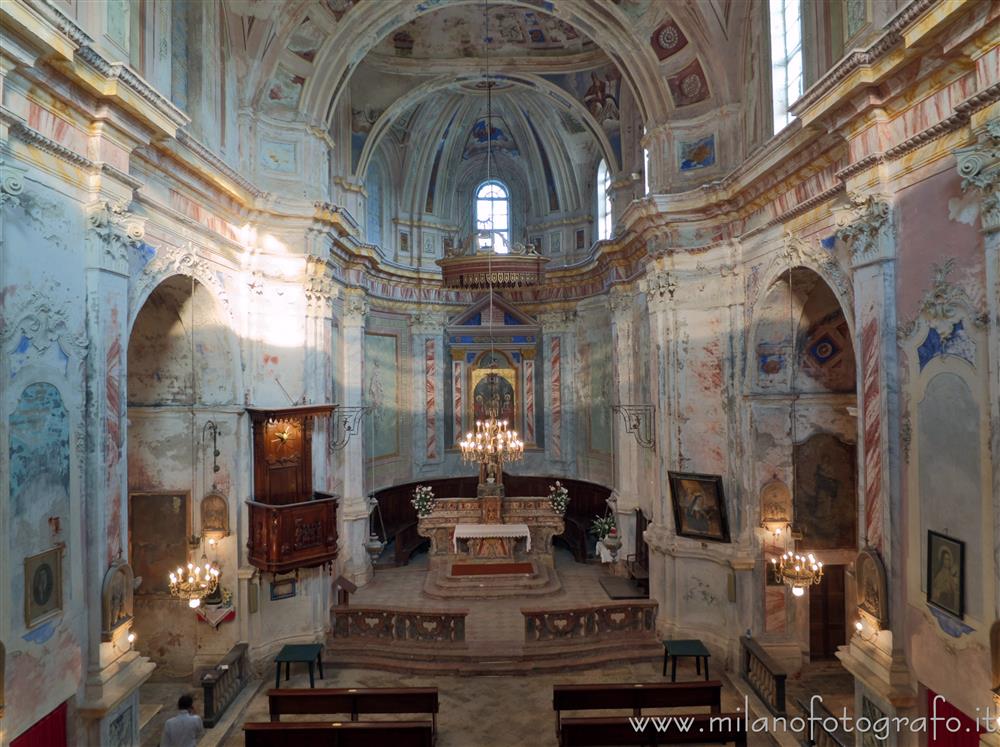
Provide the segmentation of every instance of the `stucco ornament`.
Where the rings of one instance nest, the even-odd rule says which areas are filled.
[[[23,191],[23,178],[26,171],[7,162],[0,157],[0,206],[10,205],[15,206],[20,206],[21,202],[20,197]]]
[[[0,337],[6,350],[9,343],[16,341],[22,336],[30,342],[30,349],[40,354],[48,350],[53,344],[57,344],[67,356],[75,357],[81,363],[89,346],[85,332],[74,333],[69,326],[69,303],[57,307],[52,301],[54,289],[40,290],[35,289],[10,312],[4,314],[3,324],[0,328]]]
[[[915,318],[898,326],[897,337],[901,342],[910,337],[916,330],[921,319],[926,319],[930,326],[943,333],[950,331],[951,324],[958,319],[967,318],[977,327],[983,327],[987,321],[984,315],[976,313],[975,305],[966,292],[958,285],[948,278],[954,269],[955,260],[951,258],[942,263],[933,265],[933,279],[930,287],[924,295]]]
[[[175,275],[182,275],[193,278],[211,291],[214,296],[231,316],[231,308],[227,291],[219,276],[208,262],[197,255],[190,241],[186,246],[179,248],[164,245],[157,248],[154,258],[145,265],[142,277],[138,282],[129,284],[130,309],[133,315],[137,314],[141,305],[152,290],[165,280]]]
[[[363,324],[369,309],[369,303],[365,292],[359,288],[350,288],[345,291],[343,305],[343,314],[345,322],[350,323]]]
[[[885,257],[891,246],[892,235],[891,210],[889,203],[875,195],[863,196],[855,193],[850,195],[851,206],[838,217],[837,238],[848,243],[851,253],[852,263],[857,265]]]
[[[97,256],[93,258],[99,261],[102,267],[128,274],[128,249],[138,247],[145,235],[145,219],[130,213],[124,204],[104,201],[90,206],[87,212],[88,241],[94,243]]]
[[[647,282],[647,292],[652,300],[672,300],[679,286],[669,271],[664,270],[660,270],[649,276]]]
[[[1000,230],[1000,118],[988,121],[977,145],[956,150],[957,168],[962,180],[963,191],[973,188],[980,190],[982,197],[981,225],[984,232],[990,233]]]

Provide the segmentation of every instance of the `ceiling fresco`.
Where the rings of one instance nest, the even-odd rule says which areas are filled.
[[[525,55],[559,56],[589,51],[595,48],[595,43],[565,21],[534,10],[510,6],[491,7],[488,24],[479,5],[462,5],[438,10],[416,18],[385,38],[372,52],[377,55],[423,59],[478,59],[484,57],[488,48],[489,55],[498,57]]]

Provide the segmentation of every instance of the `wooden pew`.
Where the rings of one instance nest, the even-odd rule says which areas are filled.
[[[708,707],[713,715],[721,712],[721,681],[674,683],[601,684],[557,685],[553,687],[553,707],[556,713],[556,732],[558,738],[562,733],[562,725],[568,720],[562,718],[561,711],[573,711],[627,709],[635,716],[640,716],[643,709]]]
[[[393,747],[432,747],[434,739],[431,723],[426,721],[327,722],[267,722],[257,723],[249,722],[244,724],[245,747],[287,747],[300,745],[312,747]]]
[[[272,689],[267,692],[271,722],[279,722],[282,715],[349,714],[351,722],[358,722],[359,716],[373,714],[431,714],[429,724],[436,740],[436,716],[439,711],[438,688],[327,688],[315,689],[295,688],[291,689]]]
[[[722,714],[685,714],[672,717],[692,720],[689,728],[682,728],[674,719],[661,732],[650,721],[643,731],[638,731],[626,717],[596,717],[563,719],[560,744],[564,747],[602,747],[614,745],[635,745],[645,747],[657,747],[661,745],[692,744],[734,744],[738,747],[747,747],[747,724],[743,713]]]

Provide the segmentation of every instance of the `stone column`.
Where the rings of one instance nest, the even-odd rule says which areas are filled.
[[[670,155],[671,133],[668,125],[658,125],[654,127],[648,128],[641,141],[642,148],[648,153],[647,167],[649,172],[646,177],[649,189],[649,194],[662,194],[668,190],[673,170],[671,166]]]
[[[138,688],[148,677],[155,666],[133,649],[127,640],[128,626],[122,626],[110,641],[102,641],[102,585],[107,570],[118,557],[128,561],[126,466],[126,356],[129,328],[128,314],[129,250],[137,246],[144,236],[144,220],[128,212],[126,203],[104,196],[86,207],[87,230],[85,235],[87,308],[86,315],[87,337],[91,342],[86,365],[86,506],[85,593],[88,601],[87,672],[84,699],[78,710],[87,721],[87,742],[106,743],[109,712],[127,698],[134,706],[133,724],[138,724]],[[120,200],[124,190],[114,190]]]
[[[877,550],[886,566],[889,593],[890,627],[868,643],[857,634],[837,655],[856,679],[859,700],[862,687],[876,695],[879,701],[896,709],[910,708],[916,701],[903,647],[905,569],[902,554],[904,527],[899,486],[901,463],[899,428],[899,395],[895,308],[896,238],[893,209],[887,200],[877,195],[851,195],[851,206],[837,214],[837,238],[848,243],[854,293],[855,347],[858,364],[857,381],[859,429],[859,546],[867,545]]]
[[[650,375],[652,383],[650,388],[656,412],[654,432],[657,452],[657,495],[652,504],[653,516],[644,536],[650,550],[650,597],[659,603],[657,630],[661,632],[666,629],[675,596],[668,589],[668,563],[673,563],[668,554],[672,545],[674,531],[668,505],[669,490],[667,477],[672,455],[672,442],[670,436],[671,411],[669,394],[671,390],[670,315],[677,283],[669,271],[653,266],[643,280],[641,287],[645,293],[649,313],[650,335]]]
[[[990,364],[989,378],[991,437],[993,513],[994,523],[993,531],[995,602],[994,619],[1000,619],[1000,118],[993,118],[974,128],[978,141],[976,145],[956,151],[958,172],[963,177],[962,190],[976,189],[981,195],[980,220],[984,241],[988,319],[988,353]]]
[[[636,532],[635,511],[640,506],[637,479],[640,467],[639,446],[633,434],[627,432],[621,413],[612,412],[611,417],[613,440],[614,473],[612,477],[614,489],[617,495],[617,521],[623,545],[618,556],[623,560],[636,549]],[[616,404],[638,404],[633,386],[634,377],[630,375],[634,359],[634,295],[630,289],[617,286],[611,289],[609,296],[611,319],[614,389],[613,399]]]
[[[362,433],[352,437],[342,451],[341,463],[343,492],[339,509],[341,526],[340,539],[340,550],[343,574],[358,586],[365,584],[371,579],[373,571],[370,560],[363,547],[367,538],[369,514],[364,482],[366,445],[370,435],[370,414],[362,420]],[[342,294],[342,353],[340,357],[340,375],[342,386],[344,407],[359,407],[363,405],[364,355],[365,322],[368,310],[368,301],[364,289],[347,287]]]

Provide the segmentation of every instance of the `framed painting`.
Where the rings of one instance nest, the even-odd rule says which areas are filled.
[[[159,491],[155,492],[133,492],[129,494],[129,550],[134,576],[142,581],[138,593],[169,595],[169,573],[178,566],[188,562],[189,541],[192,535],[192,513],[190,493],[186,491]]]
[[[960,619],[964,617],[965,543],[928,529],[926,590],[928,603]]]
[[[62,571],[62,547],[54,547],[39,554],[27,557],[24,561],[24,604],[26,628],[31,628],[59,614],[63,608]]]
[[[296,596],[297,588],[297,582],[294,576],[282,578],[275,578],[270,585],[270,600],[275,601],[292,598]]]
[[[400,453],[400,429],[401,395],[399,375],[400,367],[400,341],[398,336],[392,333],[366,332],[364,338],[364,392],[365,404],[371,407],[373,448],[372,455],[377,459],[398,457]]]
[[[668,472],[669,477],[676,531],[679,536],[702,540],[721,542],[730,542],[730,537],[721,476],[695,473]]]

